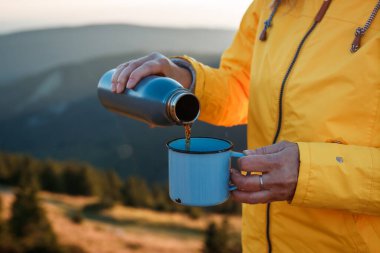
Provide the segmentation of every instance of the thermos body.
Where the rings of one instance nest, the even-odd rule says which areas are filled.
[[[103,75],[100,80],[98,86],[98,96],[103,106],[109,110],[117,113],[126,116],[151,124],[160,126],[181,125],[193,123],[199,115],[200,107],[198,99],[188,90],[184,88],[176,81],[167,77],[157,76],[150,76],[143,79],[132,89],[127,89],[121,94],[112,93],[112,76],[115,70],[110,70]]]

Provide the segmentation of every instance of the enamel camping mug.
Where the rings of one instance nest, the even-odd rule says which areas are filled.
[[[228,199],[230,191],[236,189],[236,186],[229,185],[230,177],[229,171],[231,162],[231,157],[242,157],[244,154],[232,151],[233,145],[230,141],[213,138],[191,138],[190,149],[186,150],[185,139],[182,138],[171,141],[167,144],[169,154],[169,193],[172,200],[182,205],[197,206],[209,206],[221,204]]]

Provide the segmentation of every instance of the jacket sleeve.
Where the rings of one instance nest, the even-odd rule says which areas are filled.
[[[339,209],[343,209],[355,213],[375,215],[380,215],[380,149],[376,148],[328,143],[298,143],[300,154],[300,165],[298,183],[292,204],[308,207]]]
[[[215,125],[228,126],[243,124],[247,124],[248,105],[251,61],[258,22],[258,3],[259,1],[254,1],[247,10],[242,20],[238,31],[231,46],[222,55],[220,67],[217,69],[207,66],[187,56],[179,57],[190,62],[196,73],[195,88],[195,93],[200,101],[201,107],[201,113],[199,119]]]

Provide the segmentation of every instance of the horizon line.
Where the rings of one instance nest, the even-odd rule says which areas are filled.
[[[186,26],[180,25],[176,26],[164,25],[158,25],[135,23],[131,22],[125,23],[116,22],[114,23],[89,23],[77,24],[69,25],[71,24],[59,25],[36,26],[29,29],[28,28],[12,29],[5,29],[3,32],[0,28],[0,36],[4,36],[32,32],[38,32],[50,30],[68,29],[83,28],[87,27],[116,26],[127,26],[143,28],[165,29],[180,30],[210,30],[231,32],[235,32],[237,30],[232,28],[227,27],[215,26],[200,26],[192,25]]]

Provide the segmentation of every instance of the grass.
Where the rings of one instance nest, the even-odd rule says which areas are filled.
[[[206,215],[196,220],[192,219],[185,214],[175,213],[165,213],[144,209],[133,208],[117,205],[111,208],[102,211],[98,213],[82,212],[82,221],[78,223],[73,222],[70,218],[70,214],[82,209],[85,205],[96,202],[97,198],[79,197],[73,197],[65,195],[47,193],[43,192],[39,196],[40,199],[56,234],[62,244],[78,245],[89,253],[126,253],[130,252],[143,253],[153,252],[160,253],[178,253],[182,252],[191,253],[201,252],[203,241],[204,230],[211,221],[220,223],[224,217],[220,215]],[[9,210],[14,197],[12,191],[1,191],[1,195],[3,199],[5,209],[3,214],[5,218],[9,217]],[[237,216],[233,216],[228,218],[233,230],[237,232],[241,230],[241,219]]]

